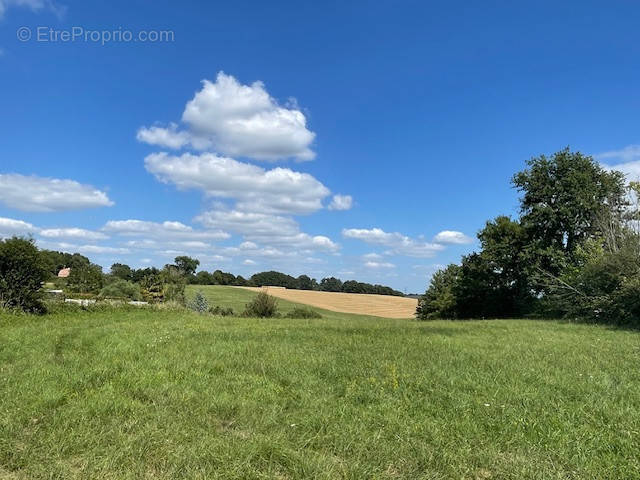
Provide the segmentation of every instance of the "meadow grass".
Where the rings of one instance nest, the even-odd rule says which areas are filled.
[[[186,312],[125,308],[118,310],[89,311],[45,316],[5,316],[0,319],[0,479],[88,478],[117,479],[215,478],[248,479],[270,478],[543,479],[640,479],[640,333],[596,326],[525,320],[502,320],[466,322],[391,320],[323,312],[324,318],[314,320],[225,318]],[[216,288],[220,306],[245,305],[235,289]]]
[[[228,308],[232,308],[236,314],[240,314],[245,310],[245,305],[251,301],[257,294],[257,292],[236,287],[211,285],[188,285],[185,291],[185,295],[188,301],[192,299],[197,292],[201,292],[205,297],[211,306],[217,306]],[[278,311],[282,314],[286,314],[295,308],[302,305],[282,299],[276,299],[278,306]],[[332,312],[314,307],[309,307],[323,314]]]

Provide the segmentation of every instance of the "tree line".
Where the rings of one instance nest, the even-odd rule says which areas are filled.
[[[520,194],[519,216],[514,219],[503,214],[489,221],[478,234],[480,250],[463,257],[460,264],[452,264],[434,274],[426,291],[419,302],[417,313],[419,319],[444,318],[456,319],[521,317],[525,316],[574,318],[614,324],[640,326],[640,211],[637,200],[640,194],[640,185],[634,182],[627,184],[622,173],[603,169],[593,158],[567,148],[552,155],[533,158],[527,162],[527,168],[513,175],[512,184]]]
[[[186,284],[209,285],[262,286],[281,286],[294,289],[357,293],[372,293],[386,295],[402,295],[402,293],[382,285],[373,285],[352,280],[343,282],[335,277],[323,278],[320,282],[306,275],[295,277],[280,272],[272,271],[256,273],[248,279],[218,270],[212,272],[197,271],[199,260],[186,256],[177,256],[172,264],[168,264],[161,268],[151,267],[136,269],[122,263],[114,263],[106,275],[101,267],[80,254],[38,249],[33,239],[15,237],[0,240],[0,308],[17,309],[30,312],[45,312],[42,284],[49,281],[55,286],[80,297],[101,298],[157,302],[175,301],[185,303],[185,288]],[[58,272],[64,268],[70,268],[69,278],[58,278]]]
[[[197,285],[220,285],[243,286],[277,286],[292,289],[324,291],[333,292],[358,293],[403,296],[404,294],[387,286],[365,283],[352,280],[343,281],[334,277],[323,278],[319,281],[304,274],[296,277],[277,271],[267,271],[256,273],[247,279],[241,276],[219,270],[211,272],[202,270],[195,273],[200,264],[199,260],[186,256],[180,256],[175,258],[173,266],[183,275],[187,283]],[[124,280],[136,282],[149,273],[157,270],[152,267],[145,269],[135,270],[126,265],[117,263],[111,266],[111,274]]]

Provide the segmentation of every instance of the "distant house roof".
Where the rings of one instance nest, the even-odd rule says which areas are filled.
[[[60,278],[65,278],[69,277],[71,269],[72,268],[64,268],[59,271],[57,276]]]

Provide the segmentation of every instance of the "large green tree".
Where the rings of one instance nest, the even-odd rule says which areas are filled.
[[[188,276],[193,275],[200,264],[199,260],[186,256],[177,256],[174,260],[176,266],[182,275]]]
[[[528,237],[530,260],[535,260],[537,266],[553,274],[557,274],[566,266],[572,262],[576,247],[586,240],[601,233],[599,221],[605,212],[618,212],[623,210],[626,205],[624,176],[621,172],[604,170],[593,158],[565,148],[549,157],[543,155],[529,160],[526,169],[513,176],[513,184],[521,193],[520,205],[521,215],[520,222]]]

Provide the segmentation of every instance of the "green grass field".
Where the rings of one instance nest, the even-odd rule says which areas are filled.
[[[0,479],[98,478],[103,479],[177,478],[284,479],[304,478],[509,479],[640,479],[640,333],[594,326],[529,320],[424,323],[322,312],[325,318],[315,320],[222,318],[182,312],[130,308],[39,317],[7,316],[0,318]],[[207,294],[214,303],[240,310],[253,293],[232,288],[208,287]]]
[[[186,287],[186,295],[188,302],[198,292],[202,292],[207,299],[211,306],[218,305],[222,307],[231,307],[238,314],[242,313],[246,304],[256,295],[254,292],[240,288],[223,286],[203,285],[190,285]],[[286,314],[294,308],[301,305],[277,298],[280,313]],[[331,313],[320,309],[314,308],[314,310],[323,313]]]

